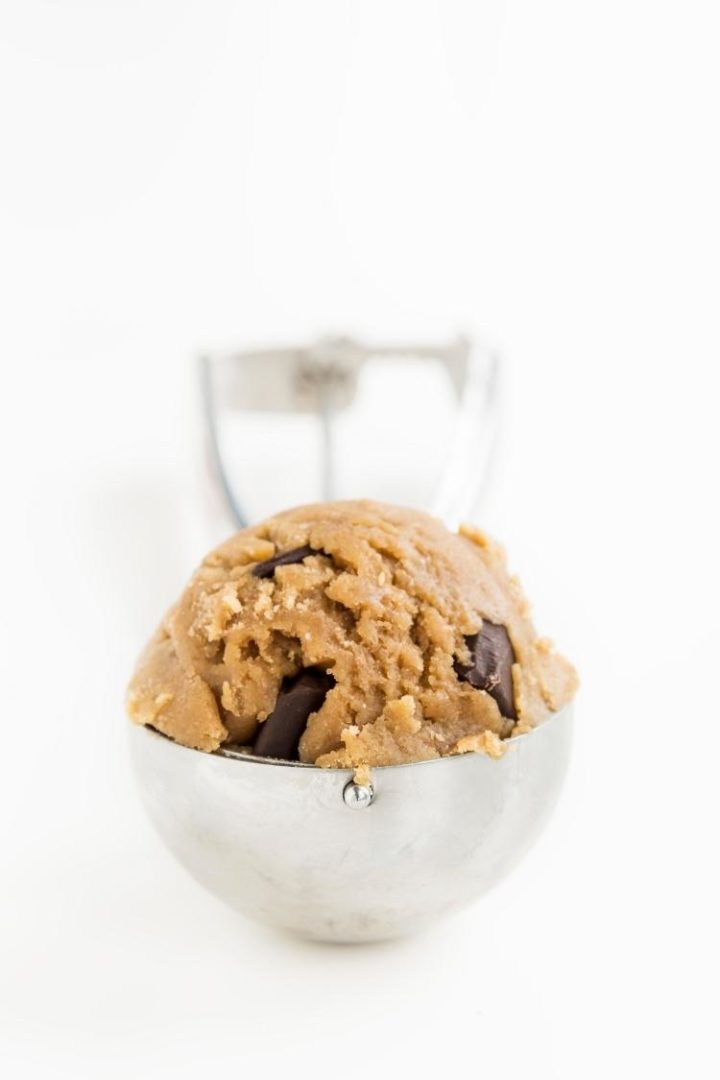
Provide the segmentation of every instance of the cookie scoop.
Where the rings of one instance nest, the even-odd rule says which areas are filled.
[[[353,942],[410,933],[441,912],[460,906],[501,878],[539,831],[563,779],[569,745],[570,705],[577,684],[574,669],[534,629],[520,584],[508,572],[502,548],[474,527],[453,533],[425,513],[361,500],[299,507],[242,530],[207,556],[143,653],[129,687],[133,756],[150,816],[170,847],[200,881],[247,914],[315,938]]]

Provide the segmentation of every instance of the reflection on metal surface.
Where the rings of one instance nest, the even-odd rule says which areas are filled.
[[[207,754],[183,747],[145,728],[131,726],[132,758],[147,812],[168,847],[195,878],[224,901],[250,917],[313,939],[352,942],[396,937],[416,931],[443,914],[473,901],[508,873],[540,833],[561,788],[567,765],[571,736],[571,708],[566,708],[526,735],[510,740],[500,760],[473,754],[371,770],[372,806],[361,813],[348,813],[347,790],[357,788],[351,771],[258,760],[242,754]],[[353,790],[349,805],[360,804],[369,797]]]

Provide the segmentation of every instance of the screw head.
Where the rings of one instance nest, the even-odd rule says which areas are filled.
[[[374,798],[374,790],[372,785],[360,785],[351,780],[345,787],[343,791],[343,799],[346,805],[352,809],[360,810],[370,806]]]

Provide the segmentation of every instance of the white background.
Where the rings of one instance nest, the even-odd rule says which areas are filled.
[[[3,471],[0,810],[0,1058],[6,1077],[379,1076],[489,1076],[494,1078],[717,1077],[718,935],[718,542],[717,505],[720,242],[720,12],[714,0],[355,2],[176,0],[1,0],[0,8],[0,343]],[[478,905],[418,941],[356,949],[309,946],[256,929],[201,892],[172,862],[146,824],[129,775],[121,699],[133,658],[164,604],[178,591],[205,544],[188,475],[197,461],[190,360],[197,346],[290,338],[322,331],[431,334],[471,327],[501,346],[508,362],[509,393],[502,453],[481,521],[504,540],[535,604],[537,620],[578,663],[583,680],[571,777],[550,828],[516,874]]]

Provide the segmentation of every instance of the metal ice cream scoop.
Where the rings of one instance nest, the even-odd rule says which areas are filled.
[[[185,748],[145,727],[131,727],[132,756],[147,812],[169,848],[199,882],[248,917],[319,940],[346,942],[371,941],[413,933],[439,916],[467,904],[500,880],[525,852],[544,825],[564,778],[569,750],[571,715],[568,707],[531,732],[507,741],[500,760],[476,753],[399,766],[372,768],[370,784],[355,784],[352,772],[247,755],[229,749],[210,754]],[[462,338],[443,344],[372,346],[342,338],[297,347],[214,354],[201,360],[201,383],[212,484],[235,526],[261,514],[256,505],[269,496],[265,514],[287,503],[357,494],[425,506],[451,526],[472,514],[487,475],[498,417],[498,357]],[[313,474],[321,478],[318,490],[310,486]]]
[[[567,707],[530,732],[507,741],[500,760],[474,753],[399,766],[372,768],[370,784],[355,784],[352,771],[258,758],[228,750],[209,754],[183,747],[145,727],[131,727],[132,759],[147,812],[168,847],[194,878],[222,900],[252,919],[316,940],[340,942],[376,941],[415,933],[443,914],[462,908],[488,890],[513,868],[541,832],[559,793],[567,767],[571,736],[571,707]]]

